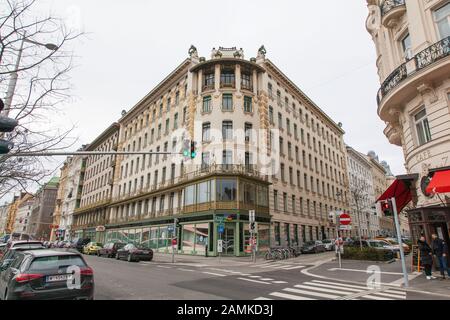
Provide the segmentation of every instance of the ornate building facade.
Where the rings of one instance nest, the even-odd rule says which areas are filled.
[[[195,47],[191,47],[188,58],[130,110],[122,113],[118,131],[118,150],[145,154],[119,155],[116,160],[111,198],[102,204],[106,212],[102,219],[92,216],[91,210],[83,209],[88,203],[88,172],[91,165],[88,159],[81,208],[76,214],[75,228],[90,236],[103,241],[135,241],[161,252],[170,252],[172,238],[178,238],[177,248],[180,253],[213,256],[218,255],[217,240],[224,240],[224,254],[240,256],[248,253],[250,236],[249,227],[249,210],[255,210],[258,224],[258,250],[264,250],[271,246],[295,246],[309,240],[326,238],[334,236],[334,226],[328,221],[328,212],[336,210],[348,210],[347,173],[342,128],[331,119],[267,58],[265,48],[261,47],[256,58],[245,59],[243,50],[234,48],[213,49],[210,59],[199,57]],[[197,141],[197,156],[193,161],[180,154],[186,139]],[[100,226],[96,235],[90,234],[86,228]],[[177,228],[172,227],[176,218],[180,222]],[[88,226],[82,219],[91,219]],[[171,154],[150,155],[154,152]],[[94,185],[92,193],[98,192]]]
[[[367,29],[371,35],[377,51],[377,64],[381,87],[377,95],[378,115],[386,124],[385,134],[391,143],[403,148],[406,169],[409,175],[407,179],[412,182],[411,192],[415,208],[408,212],[413,237],[417,238],[421,233],[430,238],[431,233],[438,233],[448,241],[448,231],[450,220],[449,194],[434,194],[427,191],[427,186],[434,177],[436,172],[449,170],[450,160],[450,2],[446,0],[367,0],[369,11],[367,22]]]

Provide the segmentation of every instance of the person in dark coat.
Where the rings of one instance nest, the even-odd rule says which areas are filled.
[[[432,276],[432,269],[433,259],[432,250],[431,248],[426,241],[425,237],[423,236],[422,235],[418,241],[418,243],[420,254],[420,265],[425,267],[425,273],[428,280],[436,279],[436,278]]]
[[[440,271],[443,279],[445,279],[445,273],[446,271],[448,276],[450,279],[450,268],[448,268],[447,257],[449,253],[447,244],[435,234],[433,234],[432,237],[432,250],[434,255],[437,259],[439,262]]]

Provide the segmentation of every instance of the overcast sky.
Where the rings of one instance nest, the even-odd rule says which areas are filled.
[[[256,56],[258,48],[264,43],[269,58],[336,122],[342,122],[345,132],[345,142],[366,155],[369,150],[375,150],[382,161],[386,159],[395,175],[404,173],[404,161],[401,148],[391,145],[383,134],[384,124],[377,116],[376,95],[379,85],[375,62],[376,58],[374,45],[365,28],[367,13],[366,1],[360,0],[341,1],[247,0],[243,1],[181,0],[174,1],[132,0],[126,1],[104,0],[39,0],[39,8],[65,18],[70,25],[78,27],[89,34],[76,49],[78,67],[73,71],[74,101],[64,106],[64,116],[56,119],[63,127],[74,123],[81,143],[88,143],[120,117],[121,110],[128,110],[145,95],[187,57],[188,49],[192,43],[198,48],[200,56],[209,57],[212,47],[243,47],[246,58]]]

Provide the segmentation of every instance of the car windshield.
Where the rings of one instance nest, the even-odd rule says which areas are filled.
[[[373,247],[384,247],[386,244],[380,241],[371,241],[370,244]]]
[[[120,249],[126,246],[125,245],[124,243],[123,243],[116,243],[116,247]]]
[[[315,241],[309,241],[304,244],[308,246],[315,245]]]
[[[104,246],[100,243],[94,243],[95,246],[101,247]]]
[[[332,241],[328,239],[321,241],[326,244],[333,242]]]
[[[30,271],[39,270],[53,269],[57,269],[61,267],[75,266],[82,267],[86,266],[84,262],[80,256],[74,255],[62,255],[60,256],[37,257],[33,260],[29,268]]]

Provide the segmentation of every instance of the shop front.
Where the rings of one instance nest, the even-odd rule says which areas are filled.
[[[251,254],[251,245],[248,218],[248,213],[239,213],[216,212],[186,217],[180,217],[178,226],[174,229],[174,220],[164,220],[143,222],[126,226],[107,226],[104,242],[118,242],[131,243],[148,248],[160,253],[172,253],[172,242],[175,237],[178,242],[175,249],[177,254],[205,256],[215,257],[220,255],[227,256],[245,256]],[[269,242],[270,218],[258,218],[257,249],[262,252],[269,248]],[[222,243],[222,252],[218,251],[219,239]]]

